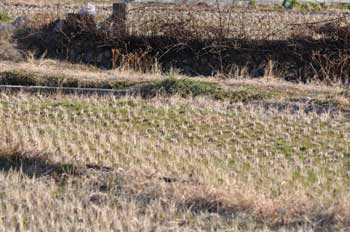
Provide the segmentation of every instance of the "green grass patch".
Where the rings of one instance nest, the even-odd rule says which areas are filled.
[[[7,12],[5,11],[0,11],[0,22],[7,22],[11,20],[11,18]]]
[[[152,97],[158,95],[178,95],[182,97],[188,97],[207,96],[212,98],[216,100],[229,100],[233,102],[237,102],[241,101],[244,102],[254,100],[264,99],[273,97],[275,95],[273,93],[267,90],[262,90],[256,87],[250,86],[243,86],[236,88],[225,88],[216,83],[203,81],[187,78],[179,79],[171,77],[160,81],[157,81],[148,85],[143,86],[141,91],[142,95],[148,97]]]
[[[301,4],[301,8],[302,10],[311,11],[318,11],[322,10],[322,5],[320,3],[316,2],[306,2]]]
[[[349,5],[350,7],[349,3],[340,3],[339,6],[339,8],[344,10],[349,9]]]
[[[200,81],[189,79],[185,79],[167,78],[167,79],[156,82],[146,87],[145,91],[149,90],[149,94],[155,94],[159,93],[169,95],[179,95],[183,97],[191,96],[212,95],[217,92],[217,88],[216,84],[207,82]]]

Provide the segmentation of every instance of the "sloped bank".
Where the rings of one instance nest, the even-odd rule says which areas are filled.
[[[29,72],[9,71],[0,72],[0,91],[17,91],[30,92],[53,93],[57,92],[83,94],[104,95],[109,94],[118,96],[133,95],[145,98],[150,98],[158,96],[172,96],[177,95],[183,97],[191,97],[204,96],[218,100],[228,100],[232,102],[244,102],[256,100],[268,99],[281,93],[270,90],[254,88],[255,87],[244,87],[232,89],[225,88],[214,82],[209,82],[201,80],[189,79],[183,79],[171,77],[160,80],[145,81],[119,80],[84,80],[76,78],[70,78],[63,76],[45,76]]]

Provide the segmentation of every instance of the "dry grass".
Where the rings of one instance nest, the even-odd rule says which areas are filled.
[[[279,111],[252,104],[245,105],[201,98],[187,99],[176,97],[144,100],[139,98],[87,97],[56,95],[47,96],[3,93],[0,97],[0,146],[1,212],[1,229],[40,230],[149,230],[272,230],[278,228],[284,230],[348,229],[350,225],[349,176],[350,125],[344,113],[307,113],[302,109],[292,114],[289,110]]]
[[[0,33],[0,60],[19,61],[23,60],[22,57],[21,52],[16,49],[11,37],[12,36],[11,34],[6,32],[7,31],[3,31],[1,32]]]
[[[213,77],[208,79],[197,78],[193,82],[197,88],[202,83],[219,85],[225,93],[233,94],[217,100],[209,94],[194,98],[177,96],[177,88],[166,97],[157,96],[150,99],[129,96],[124,98],[90,96],[25,94],[0,92],[0,231],[56,231],[104,231],[109,230],[132,231],[204,231],[301,230],[350,230],[350,170],[349,92],[339,86],[297,85],[271,79],[249,80],[223,80]],[[76,65],[49,60],[36,60],[29,57],[27,62],[0,62],[0,79],[3,73],[22,73],[40,79],[58,78],[97,83],[110,80],[118,80],[137,83],[159,81],[165,77],[158,73],[144,74],[122,70],[105,71],[88,66]],[[181,76],[171,73],[173,80],[184,80]],[[262,96],[258,100],[252,96]]]
[[[156,70],[152,73],[141,73],[124,69],[108,70],[102,70],[93,66],[89,66],[56,61],[54,60],[30,58],[25,62],[0,61],[0,84],[52,86],[123,89],[132,87],[137,89],[141,88],[140,91],[148,96],[153,96],[160,93],[165,93],[169,95],[195,96],[200,95],[233,102],[242,101],[246,102],[260,100],[265,106],[266,100],[283,105],[297,104],[324,107],[324,106],[342,109],[348,111],[347,109],[350,96],[348,89],[340,83],[330,86],[326,86],[316,82],[312,84],[305,85],[301,84],[295,84],[275,78],[268,77],[257,79],[247,79],[246,77],[233,79],[223,79],[219,76],[215,77],[198,77],[190,79],[174,72],[163,74]]]
[[[17,4],[34,5],[45,6],[55,4],[77,4],[82,4],[90,1],[86,0],[34,0],[36,1],[31,0],[27,1],[21,0],[5,0],[5,3],[10,4]],[[93,2],[97,4],[103,4],[103,3],[107,4],[107,3],[111,4],[115,1],[109,0],[94,0]]]
[[[0,61],[0,70],[3,72],[23,72],[32,73],[33,75],[42,76],[40,77],[59,76],[69,78],[73,78],[82,80],[101,81],[111,79],[134,81],[142,82],[145,81],[159,80],[161,77],[160,73],[156,70],[152,73],[142,73],[134,72],[122,69],[108,70],[108,71],[99,69],[94,66],[89,66],[76,64],[72,64],[67,62],[62,62],[54,60],[43,59],[41,60],[37,60],[33,58],[26,61],[17,63]]]

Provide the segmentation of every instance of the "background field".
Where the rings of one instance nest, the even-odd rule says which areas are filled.
[[[240,69],[229,76],[218,71],[217,75],[188,77],[176,69],[162,70],[157,62],[151,62],[151,68],[146,71],[133,63],[132,59],[143,53],[124,53],[123,60],[116,68],[103,69],[87,62],[71,62],[67,59],[48,59],[47,52],[38,55],[33,51],[19,48],[21,38],[4,30],[0,34],[0,231],[277,231],[346,231],[350,229],[350,98],[347,63],[348,29],[348,12],[332,9],[323,11],[247,9],[235,8],[225,13],[201,10],[191,12],[187,6],[172,6],[166,9],[162,6],[147,5],[147,7],[131,9],[129,21],[133,36],[145,36],[159,30],[152,22],[163,23],[165,16],[174,23],[190,18],[189,28],[199,28],[198,22],[205,19],[206,26],[217,25],[222,20],[230,22],[230,37],[273,43],[280,40],[284,42],[298,30],[297,25],[336,22],[336,36],[330,41],[326,35],[311,30],[302,32],[306,39],[319,39],[335,49],[322,54],[335,60],[333,51],[345,51],[342,73],[346,78],[324,74],[327,78],[309,77],[307,85],[295,76],[287,82],[288,77],[271,72],[277,63],[266,62],[261,78],[254,78]],[[26,10],[32,19],[29,30],[34,36],[43,32],[31,31],[77,7],[60,8],[56,14],[54,5],[44,7],[13,5],[7,9],[11,18]],[[68,94],[64,91],[65,87],[86,89]],[[44,37],[35,37],[36,43],[45,44]],[[100,20],[110,15],[111,9],[107,8]],[[30,89],[31,85],[41,87],[41,91]],[[101,89],[115,91],[107,95]],[[94,37],[84,31],[91,42]],[[291,66],[292,74],[299,70]],[[38,12],[47,9],[46,15]],[[339,66],[331,66],[337,71]]]
[[[61,6],[34,7],[28,12],[26,27],[14,34],[12,38],[17,41],[17,46],[23,54],[32,55],[36,58],[44,57],[94,65],[101,68],[128,67],[145,72],[153,70],[156,65],[162,72],[168,72],[174,69],[183,74],[191,76],[210,76],[221,74],[230,77],[244,76],[257,77],[272,75],[284,79],[307,82],[313,79],[324,81],[336,81],[347,82],[349,65],[347,44],[350,32],[348,10],[329,8],[320,4],[305,3],[292,10],[277,8],[250,7],[246,8],[232,7],[220,7],[200,5],[131,4],[127,12],[125,30],[121,30],[115,17],[111,17],[111,6],[98,8],[97,17],[80,20],[71,14],[66,18],[67,12],[76,12],[79,7]],[[20,7],[12,5],[14,11],[8,9],[9,16],[20,15]]]

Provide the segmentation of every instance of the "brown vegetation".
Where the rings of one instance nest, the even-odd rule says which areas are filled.
[[[348,57],[349,27],[343,25],[344,17],[316,23],[295,25],[291,36],[286,40],[266,38],[256,38],[248,34],[242,34],[229,24],[230,12],[219,12],[218,24],[198,18],[193,14],[175,18],[171,20],[157,18],[153,20],[151,24],[148,22],[129,35],[120,34],[113,31],[106,25],[111,21],[106,21],[98,26],[93,18],[70,15],[63,21],[55,21],[47,25],[31,28],[17,33],[16,37],[21,48],[27,50],[34,50],[37,57],[44,54],[52,58],[66,59],[73,62],[93,64],[104,68],[125,67],[144,72],[154,69],[154,63],[159,64],[164,72],[175,68],[186,75],[214,75],[219,73],[231,76],[238,72],[240,76],[244,75],[255,77],[270,75],[276,76],[290,80],[307,82],[313,80],[348,83],[349,63]],[[263,31],[260,27],[256,29]]]

